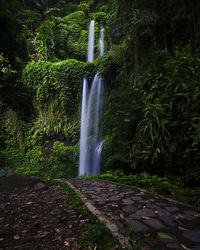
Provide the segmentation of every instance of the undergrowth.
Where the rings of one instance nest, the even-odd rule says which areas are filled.
[[[119,242],[117,240],[107,228],[93,215],[92,214],[83,203],[75,192],[66,184],[62,182],[58,181],[51,181],[56,184],[60,185],[65,193],[70,204],[75,211],[83,216],[84,219],[86,220],[85,229],[81,234],[79,238],[79,241],[82,247],[82,249],[97,249],[101,250],[110,249],[115,249],[116,246],[118,250],[119,249],[123,249],[120,246]]]

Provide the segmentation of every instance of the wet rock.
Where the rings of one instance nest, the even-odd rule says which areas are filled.
[[[131,214],[130,217],[129,215],[127,219],[130,220],[128,219],[138,220],[142,220],[142,217],[138,216],[134,214]]]
[[[103,201],[99,201],[98,203],[99,205],[103,205],[107,202]]]
[[[177,212],[179,209],[176,207],[166,207],[167,210],[171,213]]]
[[[94,191],[92,190],[86,190],[85,192],[89,194],[94,193]]]
[[[191,210],[187,210],[183,212],[188,215],[192,215],[192,217],[195,213],[196,215],[196,212]]]
[[[108,200],[113,201],[119,201],[121,199],[118,197],[113,197],[115,196],[112,197]]]
[[[143,199],[140,197],[131,197],[131,199],[135,201],[139,201]]]
[[[174,243],[170,243],[166,245],[167,248],[178,249],[182,249],[178,244]]]
[[[177,225],[177,222],[176,224],[172,217],[164,216],[159,218],[159,219],[163,221],[161,222],[163,222],[169,226],[172,226],[173,227]]]
[[[161,206],[167,207],[166,206],[168,205],[165,203],[161,202],[157,202],[156,205]]]
[[[148,208],[154,209],[158,209],[160,208],[156,205],[152,204],[146,204],[147,209]]]
[[[137,211],[137,208],[132,206],[126,206],[124,207],[123,208],[123,212],[129,213],[129,214],[134,212]]]
[[[143,192],[141,192],[134,195],[138,196],[144,196],[146,194]]]
[[[157,230],[161,229],[165,227],[163,223],[162,223],[157,219],[152,219],[148,220],[145,220],[145,223],[153,228]]]
[[[161,216],[171,216],[171,213],[164,209],[158,209],[158,215]]]
[[[140,216],[144,216],[149,217],[149,216],[152,217],[156,217],[156,215],[152,209],[144,208],[136,212],[136,215]]]
[[[133,230],[137,231],[138,232],[145,232],[149,230],[149,228],[143,224],[135,220],[128,219],[130,220],[126,220],[128,224],[132,226]]]
[[[36,190],[44,189],[46,186],[44,183],[40,182],[38,182],[34,187],[35,191]]]
[[[141,200],[136,202],[139,203],[143,205],[147,203],[146,202],[145,200]]]
[[[185,220],[190,221],[194,219],[194,216],[189,215],[185,215],[185,213],[183,216]]]
[[[198,246],[196,246],[191,249],[193,250],[200,250],[200,245]]]
[[[193,231],[188,231],[183,233],[183,235],[185,238],[190,240],[194,242],[200,242],[200,230],[191,230]]]
[[[120,220],[120,217],[118,216],[112,216],[110,217],[114,220]]]
[[[135,202],[130,199],[123,199],[122,201],[124,204],[128,205],[135,204],[133,203]]]

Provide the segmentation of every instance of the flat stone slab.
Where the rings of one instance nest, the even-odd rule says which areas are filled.
[[[175,221],[175,219],[174,221],[172,217],[165,216],[161,216],[159,219],[167,225],[173,227],[177,226],[177,223]]]
[[[163,223],[162,223],[157,219],[148,219],[150,220],[145,220],[145,223],[150,226],[154,229],[159,230],[165,227]]]
[[[149,230],[149,228],[145,225],[142,223],[135,220],[128,219],[127,222],[128,224],[132,226],[133,230],[139,232],[145,232]]]
[[[178,245],[179,244],[174,243],[170,243],[166,245],[167,248],[174,249],[184,249],[182,248]]]
[[[123,199],[122,202],[127,205],[130,205],[136,203],[130,199]]]
[[[137,211],[137,208],[132,206],[125,206],[124,208],[123,206],[123,210],[122,208],[123,212],[130,214],[133,213]]]
[[[200,230],[191,230],[193,231],[188,231],[183,233],[183,236],[188,239],[194,242],[196,242],[200,243]]]
[[[176,207],[166,207],[166,208],[168,211],[174,213],[172,212],[177,212],[179,209]]]
[[[152,217],[156,217],[156,215],[152,209],[144,208],[142,209],[137,211],[136,214],[136,215],[141,216],[147,216],[148,218],[148,216]]]

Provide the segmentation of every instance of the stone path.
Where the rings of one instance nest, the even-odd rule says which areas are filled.
[[[200,250],[200,214],[198,210],[189,206],[180,203],[157,195],[154,195],[144,190],[137,188],[106,181],[91,179],[76,178],[67,180],[74,189],[78,190],[80,196],[85,197],[84,199],[88,204],[92,204],[106,218],[114,223],[117,227],[119,235],[127,235],[126,229],[129,228],[130,234],[130,239],[134,242],[137,238],[141,239],[142,249],[164,250],[171,249]]]

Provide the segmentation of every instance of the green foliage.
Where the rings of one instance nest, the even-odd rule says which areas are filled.
[[[107,13],[103,12],[95,12],[93,16],[93,19],[100,24],[106,24],[107,23],[108,15]]]
[[[93,65],[89,63],[84,63],[73,59],[68,60],[56,63],[45,62],[43,61],[36,63],[30,62],[24,70],[23,76],[25,84],[30,87],[35,91],[36,99],[38,103],[43,104],[48,101],[51,97],[51,93],[57,93],[58,98],[61,102],[61,106],[65,108],[66,113],[70,114],[77,110],[79,98],[80,98],[80,85],[84,76],[90,79],[94,69]]]
[[[145,160],[150,158],[151,159],[151,163],[154,163],[158,158],[159,154],[167,155],[166,154],[166,150],[165,145],[167,144],[169,133],[167,126],[168,125],[168,121],[165,117],[164,111],[163,107],[159,104],[146,104],[145,108],[144,109],[144,117],[137,126],[138,140],[139,145],[144,146],[144,148],[140,150],[136,148],[139,152],[138,153],[141,158],[141,159]]]
[[[62,58],[64,57],[62,56],[68,57],[72,57],[81,60],[85,60],[87,53],[87,48],[88,30],[87,19],[83,11],[77,11],[67,16],[62,20],[63,24],[58,24],[58,28],[55,35],[56,37],[55,41],[57,48],[59,54],[59,50],[65,51],[64,52],[63,56],[61,53]]]
[[[23,29],[23,34],[26,31],[31,30],[29,31],[34,31],[37,26],[41,21],[41,14],[36,10],[22,9],[24,10],[19,11],[17,15],[16,20],[22,27]]]

